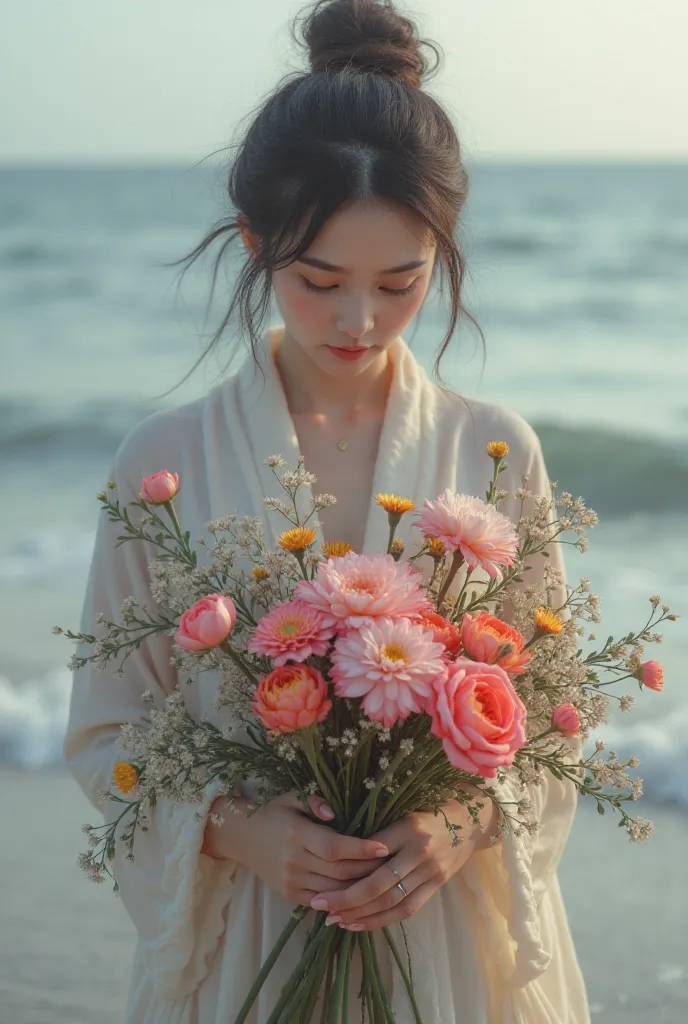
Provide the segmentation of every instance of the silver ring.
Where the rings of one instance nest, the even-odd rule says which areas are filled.
[[[390,865],[388,863],[387,867],[388,866],[393,873],[397,878],[396,886],[400,889],[404,897],[408,897],[408,892],[405,887],[398,871]]]

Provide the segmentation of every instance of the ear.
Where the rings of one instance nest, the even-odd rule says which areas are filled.
[[[239,228],[244,245],[249,255],[253,258],[258,252],[260,247],[259,238],[252,230],[247,218],[243,213],[239,213],[236,219],[236,223]]]

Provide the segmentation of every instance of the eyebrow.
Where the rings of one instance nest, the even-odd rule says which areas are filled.
[[[298,261],[322,270],[336,272],[349,273],[346,269],[340,266],[329,263],[321,259],[315,257],[301,256]],[[420,268],[426,264],[427,259],[411,261],[405,264],[386,269],[379,272],[381,274],[397,274]]]

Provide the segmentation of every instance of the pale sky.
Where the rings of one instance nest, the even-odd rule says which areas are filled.
[[[290,15],[303,6],[299,0],[19,0],[0,0],[0,162],[195,162],[228,143],[238,119],[253,108],[284,72],[301,67],[303,57],[291,48],[287,27]],[[444,67],[428,88],[453,112],[468,161],[522,159],[675,160],[688,159],[688,0],[414,0],[400,8],[420,18],[421,30],[444,47]]]

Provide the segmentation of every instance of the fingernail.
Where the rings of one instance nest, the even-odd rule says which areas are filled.
[[[375,855],[378,857],[385,857],[389,856],[389,850],[385,847],[381,847],[383,848],[378,848]]]
[[[323,898],[319,897],[314,897],[311,902],[311,908],[318,910],[329,910],[329,904],[327,900]]]
[[[325,803],[321,803],[319,810],[321,816],[327,819],[331,819],[334,818],[334,811]]]
[[[364,930],[365,925],[361,923],[354,923],[350,924],[343,924],[339,926],[346,930],[354,931],[358,932]]]
[[[329,915],[324,924],[327,926],[333,925],[338,923],[342,920],[341,916],[337,915]]]

